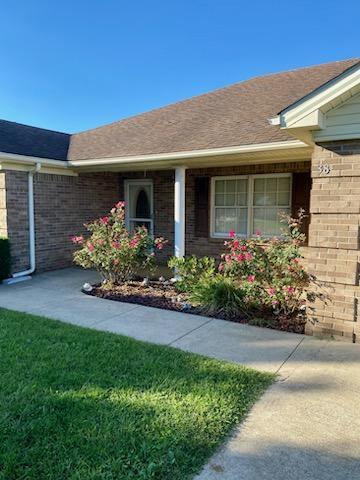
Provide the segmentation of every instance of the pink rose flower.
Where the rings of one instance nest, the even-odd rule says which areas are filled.
[[[242,245],[241,248],[242,251],[246,251],[247,249],[247,245]]]
[[[95,248],[93,244],[89,242],[87,245],[88,250],[89,252],[93,252]]]
[[[261,231],[260,230],[256,230],[255,233],[256,236],[261,236]]]
[[[271,295],[271,296],[275,294],[276,292],[277,291],[273,288],[270,288],[266,291],[268,291],[269,295]]]
[[[130,242],[130,248],[136,248],[137,244],[138,244],[138,240],[134,238],[134,240],[133,238]]]
[[[100,222],[104,225],[107,225],[109,222],[109,217],[107,216],[102,217],[100,218]]]
[[[234,240],[232,245],[234,249],[237,249],[239,246],[239,241],[236,239]]]
[[[73,236],[72,238],[71,236],[71,241],[75,244],[81,244],[85,241],[84,240],[83,236]]]
[[[229,232],[229,236],[230,238],[234,238],[235,236],[235,231],[234,230],[230,230]]]
[[[218,271],[221,272],[224,270],[224,264],[222,263],[220,263],[218,267]]]
[[[288,287],[287,290],[288,294],[290,294],[290,295],[294,293],[294,291],[295,291],[293,287]]]
[[[125,201],[120,201],[116,203],[115,206],[117,208],[123,208],[125,205]]]
[[[244,254],[240,254],[237,256],[237,260],[240,262],[244,261],[245,260],[245,256]]]
[[[250,275],[247,277],[247,281],[251,283],[253,283],[255,280],[255,275]]]
[[[253,259],[253,255],[249,252],[250,253],[246,253],[245,256],[246,260],[250,261],[251,260]]]
[[[113,241],[112,244],[113,248],[118,249],[120,248],[120,243],[117,241]]]

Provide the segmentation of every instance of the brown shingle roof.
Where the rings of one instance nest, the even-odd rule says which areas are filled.
[[[360,59],[352,59],[255,78],[224,88],[98,128],[72,135],[68,156],[70,160],[165,153],[281,141],[293,139],[277,127],[269,124],[268,119],[293,103],[342,73],[347,69],[358,63]]]

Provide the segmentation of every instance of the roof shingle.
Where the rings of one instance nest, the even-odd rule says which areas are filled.
[[[0,120],[0,152],[10,153],[14,154],[67,161],[67,156],[70,138],[69,134],[42,129],[4,120]]]
[[[135,116],[100,127],[71,135],[29,126],[0,119],[0,152],[63,160],[74,160],[168,153],[282,141],[294,139],[276,126],[269,124],[268,119],[358,63],[359,58],[325,64],[258,77]]]
[[[70,143],[68,158],[72,160],[166,153],[281,141],[293,139],[277,127],[269,124],[268,119],[290,105],[358,63],[358,58],[280,73],[258,77],[198,96],[101,127],[72,135]]]

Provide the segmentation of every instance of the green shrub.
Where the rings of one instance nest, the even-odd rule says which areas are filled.
[[[193,289],[199,282],[206,281],[212,278],[216,271],[215,262],[214,258],[206,257],[198,258],[194,256],[181,258],[171,257],[168,262],[169,268],[175,269],[180,279],[176,283],[176,287],[179,291],[191,293]]]
[[[9,240],[6,238],[0,238],[0,282],[9,277],[11,273],[11,263],[10,244]]]
[[[190,300],[195,305],[199,306],[204,313],[212,315],[223,315],[227,317],[231,317],[236,316],[240,313],[245,314],[246,304],[245,300],[246,294],[245,290],[240,288],[233,279],[224,277],[218,274],[216,276],[210,279],[199,281],[194,287],[193,291],[190,295]]]
[[[241,289],[245,289],[248,309],[272,310],[276,314],[282,314],[292,316],[299,312],[305,301],[304,291],[309,284],[310,279],[301,262],[302,257],[300,248],[305,239],[304,235],[299,231],[304,215],[303,211],[299,211],[298,216],[294,218],[284,214],[282,220],[285,224],[281,238],[262,238],[259,231],[255,238],[246,239],[238,238],[233,231],[229,232],[230,238],[225,242],[226,252],[222,254],[222,261],[219,266],[219,270],[224,276],[237,282]]]
[[[152,238],[145,226],[136,227],[134,231],[128,231],[125,226],[125,202],[120,201],[113,207],[108,215],[85,225],[90,234],[86,240],[82,235],[72,237],[73,243],[81,247],[74,254],[74,262],[84,268],[93,268],[97,270],[108,285],[117,284],[128,281],[140,269],[155,268],[155,250],[162,250],[167,241],[162,237]]]

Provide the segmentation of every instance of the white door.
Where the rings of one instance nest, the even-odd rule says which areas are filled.
[[[125,180],[126,221],[126,225],[129,230],[133,230],[139,226],[145,226],[152,235],[153,233],[153,185],[152,180]]]

